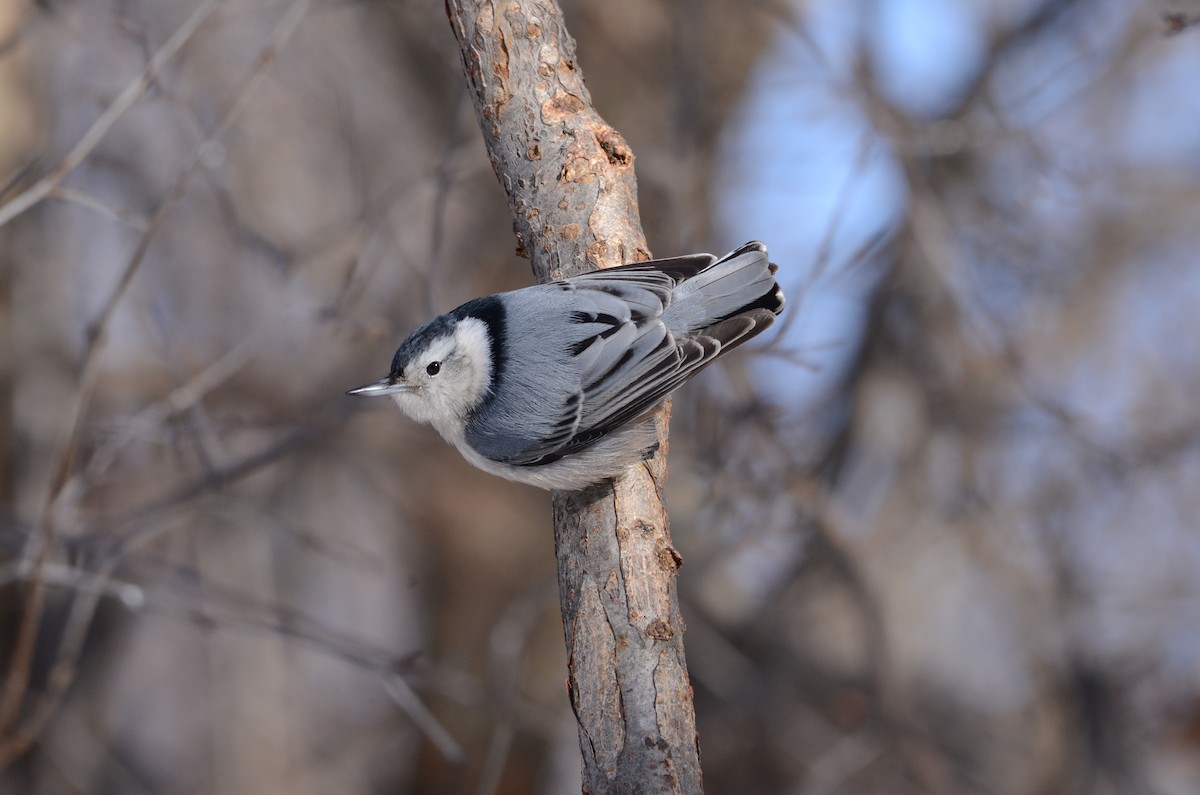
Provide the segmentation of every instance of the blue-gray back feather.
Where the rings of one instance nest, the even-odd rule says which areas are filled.
[[[537,286],[504,294],[508,355],[523,357],[519,364],[504,368],[490,395],[468,420],[465,440],[487,458],[516,465],[538,465],[577,452],[650,412],[671,392],[711,361],[769,327],[784,305],[763,245],[750,242],[722,259],[705,254],[627,265],[586,274],[560,283]]]

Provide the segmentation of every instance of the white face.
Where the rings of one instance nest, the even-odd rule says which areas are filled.
[[[401,383],[409,388],[391,395],[402,411],[417,421],[431,424],[447,438],[460,437],[468,414],[478,406],[489,386],[492,369],[486,324],[476,318],[467,318],[457,323],[452,334],[435,339],[405,369]]]

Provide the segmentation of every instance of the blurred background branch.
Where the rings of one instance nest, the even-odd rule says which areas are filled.
[[[677,580],[708,793],[1190,793],[1200,790],[1200,502],[1200,345],[1197,341],[1197,60],[1193,3],[956,2],[952,0],[652,3],[563,1],[594,103],[636,156],[645,237],[622,252],[726,251],[754,236],[768,242],[792,302],[777,334],[676,395],[671,450],[671,544],[688,559]],[[457,45],[440,4],[221,0],[215,3],[26,1],[0,5],[0,248],[0,670],[13,694],[0,793],[562,793],[579,789],[580,741],[561,673],[567,667],[545,495],[477,473],[428,430],[340,393],[379,374],[400,339],[420,322],[471,297],[529,283],[512,252],[513,218],[471,114]],[[584,224],[548,267],[580,267],[588,257]]]

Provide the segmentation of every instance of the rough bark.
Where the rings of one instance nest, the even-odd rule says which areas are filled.
[[[700,793],[702,789],[692,696],[686,669],[675,577],[682,560],[672,546],[661,496],[665,478],[666,412],[660,419],[660,456],[631,468],[616,484],[574,494],[555,493],[554,518],[560,595],[568,659],[568,691],[579,726],[585,793]],[[575,48],[557,4],[549,0],[515,0],[501,4],[471,0],[447,0],[447,11],[462,54],[464,68],[493,167],[508,197],[520,248],[529,254],[539,282],[650,257],[639,220],[632,152],[624,139],[595,112],[575,58]]]

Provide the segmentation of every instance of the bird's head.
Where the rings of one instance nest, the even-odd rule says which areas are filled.
[[[494,369],[491,332],[487,323],[477,317],[444,315],[415,330],[395,352],[388,376],[382,380],[351,390],[346,394],[364,396],[390,396],[406,415],[420,422],[431,424],[445,435],[459,435],[468,417],[482,402],[489,390]]]

